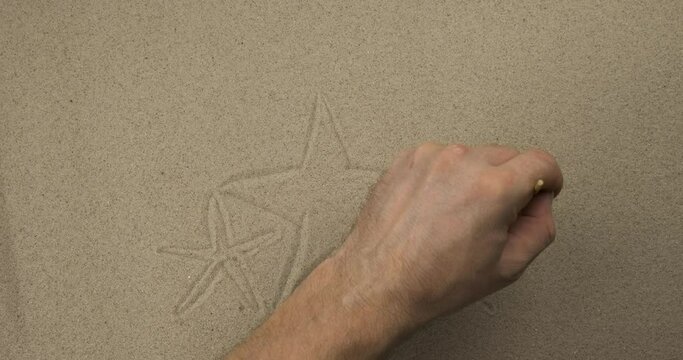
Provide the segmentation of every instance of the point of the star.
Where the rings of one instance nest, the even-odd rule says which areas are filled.
[[[301,164],[301,168],[306,168],[310,163],[314,147],[320,133],[322,123],[326,121],[334,138],[339,146],[347,164],[350,164],[350,156],[349,158],[347,147],[342,138],[339,125],[336,121],[329,103],[324,95],[317,93],[315,98],[311,115],[309,121],[309,125],[307,133],[307,140],[303,158]]]

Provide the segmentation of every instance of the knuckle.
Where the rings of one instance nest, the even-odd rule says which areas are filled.
[[[430,158],[443,146],[433,142],[427,142],[422,144],[415,148],[413,155],[413,161],[418,163]]]
[[[458,161],[467,153],[468,149],[465,145],[459,144],[455,144],[453,145],[449,145],[445,147],[441,150],[437,156],[436,161],[435,167],[437,171],[442,172],[449,172]]]
[[[467,153],[469,149],[466,145],[462,144],[450,144],[444,149],[444,153],[445,153],[450,156],[460,157],[461,156]]]
[[[418,154],[423,154],[430,153],[436,150],[442,146],[434,142],[426,142],[421,144],[414,150]]]
[[[539,161],[543,162],[546,165],[550,167],[557,167],[558,165],[556,158],[553,155],[546,151],[541,149],[535,148],[537,149],[532,149],[528,151],[533,157]]]

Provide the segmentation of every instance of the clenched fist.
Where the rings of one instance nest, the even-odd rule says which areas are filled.
[[[512,148],[500,146],[469,147],[462,145],[441,145],[428,143],[399,154],[371,192],[352,231],[340,249],[316,268],[262,326],[232,354],[231,358],[371,358],[380,354],[404,335],[435,317],[458,309],[515,281],[535,257],[554,240],[555,229],[551,208],[552,201],[562,188],[562,174],[555,159],[545,151],[533,150],[521,153]],[[533,186],[543,180],[544,188],[537,195]]]
[[[528,265],[554,238],[555,230],[551,210],[552,196],[561,190],[562,175],[553,157],[541,151],[521,153],[511,148],[496,146],[469,148],[463,145],[444,146],[429,143],[399,155],[387,172],[376,185],[350,236],[337,254],[349,284],[350,293],[343,300],[347,302],[362,301],[390,306],[400,315],[428,319],[459,308],[516,280]],[[534,186],[539,179],[543,179],[546,190],[534,198]]]

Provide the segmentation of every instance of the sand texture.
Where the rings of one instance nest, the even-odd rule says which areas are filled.
[[[683,357],[683,240],[683,1],[518,1],[386,2],[252,2],[2,1],[0,15],[0,353],[1,359],[215,359],[245,337],[347,233],[369,188],[397,151],[427,140],[470,144],[501,143],[521,148],[542,147],[555,154],[565,174],[565,189],[554,205],[559,237],[516,284],[456,314],[433,322],[391,353],[390,359],[674,359]]]

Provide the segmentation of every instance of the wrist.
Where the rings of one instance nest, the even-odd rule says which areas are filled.
[[[329,333],[324,338],[330,351],[328,358],[374,358],[382,353],[415,327],[399,304],[387,294],[383,296],[364,296],[363,292],[364,288],[356,283],[345,268],[345,260],[336,254],[319,265],[301,285],[293,300],[309,299],[309,307],[315,308],[319,324],[314,324],[313,328],[320,324],[320,331]]]
[[[259,327],[245,343],[235,349],[228,358],[233,359],[262,358],[305,359],[363,359],[376,358],[417,326],[400,308],[396,302],[388,296],[376,296],[376,292],[370,291],[349,273],[342,258],[337,255],[327,259],[314,269],[311,273],[277,309],[267,321]]]

